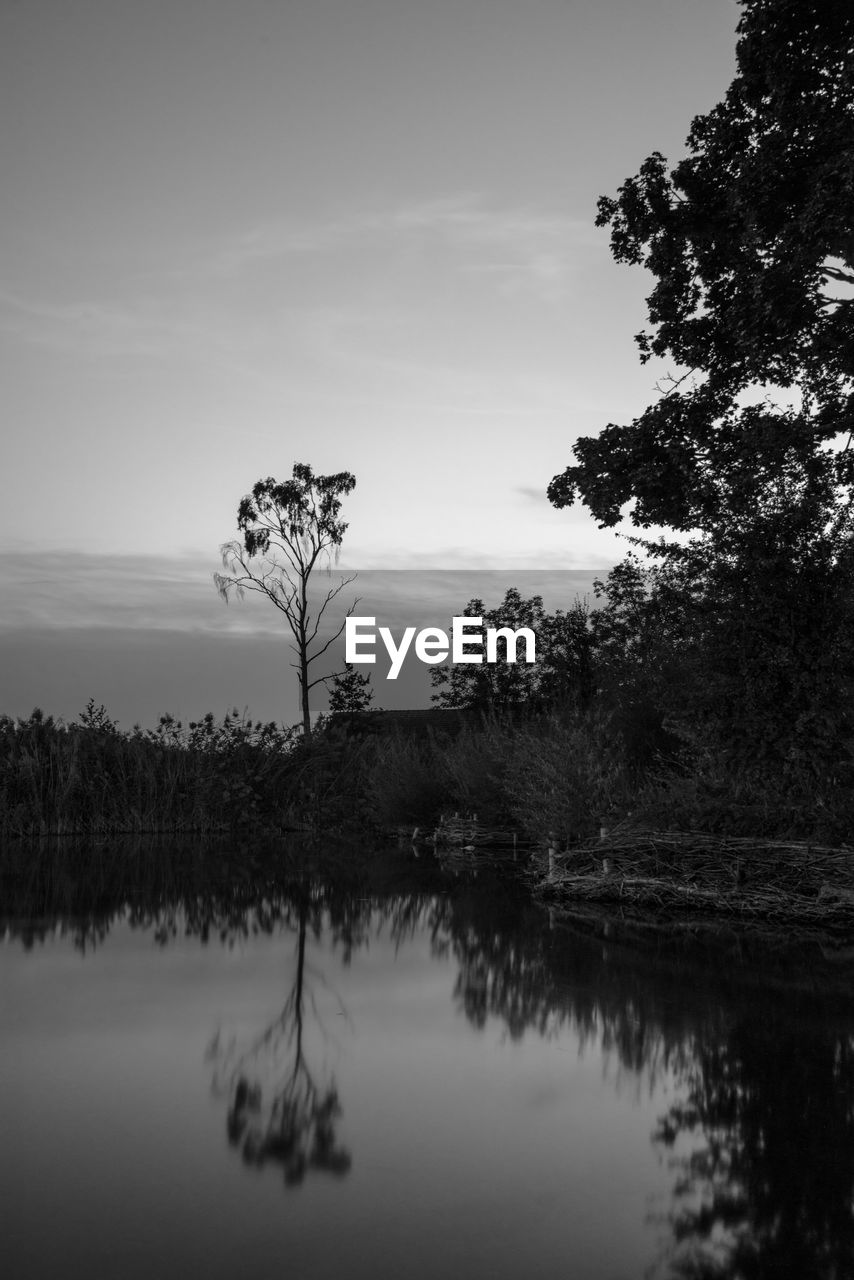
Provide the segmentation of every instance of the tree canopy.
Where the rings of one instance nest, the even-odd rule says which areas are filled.
[[[600,645],[623,635],[627,648],[648,654],[645,668],[617,656],[610,664],[622,701],[642,696],[694,751],[708,750],[735,776],[762,769],[787,782],[834,778],[854,752],[854,647],[850,622],[854,608],[854,117],[854,7],[839,0],[740,0],[736,74],[721,103],[691,123],[686,156],[672,168],[654,151],[615,194],[599,200],[597,224],[609,228],[615,261],[644,267],[655,281],[647,300],[648,327],[636,337],[642,363],[658,357],[675,363],[656,400],[633,421],[575,442],[575,462],[551,480],[548,497],[560,508],[582,500],[602,526],[616,526],[628,510],[637,529],[663,526],[690,538],[635,540],[652,562],[623,565],[608,581],[609,604],[596,621]]]
[[[678,529],[705,528],[723,513],[730,489],[742,485],[748,462],[761,466],[764,480],[796,464],[847,491],[854,478],[854,462],[844,440],[854,425],[854,10],[846,0],[741,0],[736,75],[722,102],[693,121],[687,140],[688,155],[670,170],[663,154],[654,151],[616,194],[599,199],[597,225],[610,227],[612,253],[617,262],[643,265],[656,280],[647,300],[649,327],[636,337],[642,362],[654,356],[672,359],[677,367],[661,397],[628,426],[609,424],[597,438],[581,438],[574,447],[576,462],[552,480],[548,496],[558,508],[581,499],[604,526],[618,523],[624,504],[634,499],[633,520],[640,528],[660,523]],[[743,393],[752,386],[784,391],[790,403],[782,409],[745,406]]]
[[[432,700],[441,707],[500,712],[524,709],[534,711],[559,705],[586,705],[593,692],[592,658],[587,606],[578,600],[567,610],[548,614],[539,594],[526,600],[516,588],[508,588],[500,607],[488,610],[481,599],[471,599],[463,610],[463,616],[483,618],[482,633],[488,628],[531,629],[536,637],[536,663],[499,661],[495,663],[465,664],[445,664],[431,668]]]

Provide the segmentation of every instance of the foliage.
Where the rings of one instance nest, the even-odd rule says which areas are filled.
[[[682,529],[705,528],[718,512],[718,484],[726,489],[756,463],[770,476],[781,475],[795,458],[802,468],[819,467],[828,482],[847,491],[854,477],[850,452],[824,450],[854,425],[854,301],[849,294],[854,281],[854,80],[851,75],[854,11],[839,0],[742,0],[736,76],[720,105],[694,120],[687,141],[689,154],[670,172],[663,156],[655,151],[613,197],[600,198],[597,225],[611,227],[611,251],[618,262],[644,265],[657,281],[647,301],[651,329],[637,336],[642,360],[669,356],[685,372],[630,426],[609,425],[597,438],[579,439],[574,450],[578,462],[553,479],[548,496],[559,507],[581,498],[603,524],[617,524],[623,504],[634,499],[633,521],[641,527],[656,523]],[[742,404],[744,389],[768,384],[794,392],[800,409],[776,414]]]
[[[853,452],[854,404],[854,159],[854,10],[833,0],[743,0],[735,78],[720,105],[692,122],[687,156],[671,170],[656,151],[613,197],[600,199],[598,225],[609,226],[615,261],[644,266],[656,280],[647,301],[650,328],[637,337],[642,361],[669,356],[682,372],[634,422],[576,442],[574,464],[552,480],[548,495],[559,508],[581,498],[602,525],[615,525],[630,501],[632,522],[641,529],[660,524],[690,537],[668,542],[632,539],[652,561],[627,560],[608,580],[608,605],[593,622],[603,686],[621,715],[646,707],[650,725],[676,736],[684,763],[705,754],[736,791],[738,777],[805,790],[837,785],[850,778],[854,725],[854,649],[850,638],[854,595]],[[778,398],[754,402],[765,387]]]
[[[310,667],[326,653],[344,629],[344,623],[324,642],[318,640],[320,626],[328,606],[354,578],[345,578],[328,590],[316,609],[309,603],[309,581],[316,568],[329,568],[330,559],[338,554],[348,524],[340,519],[341,498],[355,488],[356,478],[348,472],[316,476],[309,465],[295,463],[291,480],[279,483],[271,477],[258,481],[238,506],[237,526],[243,538],[224,544],[221,549],[225,574],[213,574],[218,592],[227,603],[232,592],[240,598],[247,590],[263,594],[285,617],[292,636],[299,681],[303,728],[306,738],[311,734],[309,694],[312,688],[330,678],[328,674],[310,679]]]
[[[430,673],[434,702],[445,708],[461,708],[486,712],[536,711],[555,705],[587,705],[593,693],[592,656],[586,604],[576,600],[569,610],[547,614],[539,594],[525,600],[515,587],[506,591],[502,605],[487,611],[481,599],[471,599],[465,607],[462,616],[482,618],[481,636],[489,628],[530,629],[536,636],[536,661],[532,665],[524,661],[524,646],[519,642],[517,662],[508,662],[505,648],[503,660],[495,663],[465,664],[447,664],[432,667]],[[472,627],[467,634],[476,637],[478,632]]]
[[[631,556],[598,586],[608,602],[592,619],[603,688],[622,714],[647,706],[670,737],[671,754],[679,743],[693,751],[711,750],[725,768],[812,785],[850,773],[854,730],[854,547],[849,538],[832,540],[797,519],[799,512],[782,501],[768,501],[750,522],[721,530],[713,544],[707,537],[672,545],[641,543],[658,557],[647,566]],[[660,739],[657,748],[667,750],[666,740]]]
[[[373,701],[373,689],[371,685],[370,674],[362,675],[352,663],[345,663],[345,670],[333,676],[329,693],[329,712],[333,714],[338,713],[358,713],[369,709]]]
[[[602,823],[608,824],[626,808],[630,776],[621,757],[620,747],[602,718],[587,718],[568,722],[552,720],[535,726],[527,726],[516,736],[504,783],[514,822],[527,834],[541,841],[565,846],[596,834]]]
[[[109,715],[104,704],[95,705],[94,698],[90,697],[83,712],[80,713],[78,717],[83,727],[90,730],[112,734],[118,732],[118,724]]]
[[[445,737],[428,734],[418,738],[400,733],[373,742],[367,781],[371,807],[380,826],[387,829],[399,825],[421,825],[429,829],[437,822],[441,812],[454,804],[444,764],[444,752],[448,744]]]
[[[295,739],[291,731],[247,719],[234,710],[217,723],[212,713],[186,727],[168,714],[161,717],[156,730],[120,732],[103,707],[92,709],[91,702],[78,725],[67,726],[36,709],[27,719],[0,718],[0,834],[17,836],[77,832],[250,830],[279,828],[288,822],[286,786]]]

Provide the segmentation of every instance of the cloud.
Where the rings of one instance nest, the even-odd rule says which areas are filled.
[[[19,550],[8,553],[0,563],[0,588],[4,601],[0,632],[39,627],[44,630],[102,627],[133,627],[145,630],[181,630],[265,631],[272,628],[259,610],[226,609],[215,593],[211,575],[220,565],[202,556],[176,558],[148,555],[102,555],[64,550],[56,551]]]
[[[215,355],[220,359],[235,352],[236,337],[246,338],[246,324],[242,321],[238,327],[225,311],[198,299],[190,301],[164,295],[126,298],[119,303],[98,298],[82,298],[65,301],[26,295],[0,286],[0,329],[24,341],[62,353],[100,359],[119,356],[170,357],[178,353]]]
[[[460,367],[441,352],[441,326],[430,321],[436,307],[445,303],[441,278],[484,282],[485,289],[457,290],[460,317],[465,307],[474,308],[472,332],[482,329],[484,304],[492,307],[495,294],[553,304],[567,296],[573,272],[589,253],[593,239],[589,224],[551,211],[491,204],[472,193],[358,212],[325,222],[299,223],[286,219],[163,253],[137,278],[129,261],[120,276],[91,260],[84,284],[65,298],[38,294],[32,288],[0,286],[0,330],[30,345],[91,361],[112,358],[182,361],[224,369],[279,394],[325,401],[364,396],[368,402],[410,407],[413,401],[439,411],[506,415],[532,411],[530,387],[516,387],[523,374],[505,372],[500,395],[495,392],[495,373]],[[361,381],[338,392],[336,378],[312,378],[317,362]],[[544,391],[565,410],[572,390],[561,383]]]
[[[515,487],[514,491],[525,499],[540,505],[547,504],[546,489],[545,485],[539,487],[520,485]]]
[[[572,269],[591,248],[603,246],[588,221],[536,209],[492,206],[476,195],[465,194],[358,213],[338,220],[302,225],[289,221],[271,223],[236,234],[230,241],[207,248],[210,269],[226,274],[239,273],[277,259],[383,247],[386,252],[427,238],[455,256],[460,270],[492,276],[504,292],[527,290],[549,301],[563,294]]]
[[[66,302],[30,298],[0,287],[0,327],[26,341],[77,354],[88,349],[93,355],[107,355],[130,351],[139,354],[151,354],[161,347],[162,322],[146,324],[139,310],[90,300]]]
[[[135,628],[141,631],[202,632],[287,636],[285,618],[264,599],[250,596],[226,606],[215,592],[211,574],[221,566],[212,558],[204,556],[107,555],[69,551],[22,550],[12,551],[0,562],[0,589],[4,602],[0,631],[112,628]],[[439,624],[475,595],[498,603],[509,585],[554,601],[554,608],[589,589],[596,569],[564,569],[556,563],[537,570],[522,562],[497,566],[486,558],[469,558],[466,569],[427,566],[410,557],[409,567],[355,569],[341,566],[330,575],[314,574],[313,585],[319,596],[343,577],[356,573],[356,581],[342,593],[338,621],[353,598],[360,597],[359,613],[374,613],[396,626]],[[464,557],[458,548],[437,559],[458,565]]]

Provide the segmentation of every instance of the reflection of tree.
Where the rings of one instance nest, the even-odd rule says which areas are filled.
[[[439,871],[419,863],[417,870],[420,886],[401,874],[399,855],[364,866],[349,849],[305,847],[293,839],[252,847],[237,847],[230,841],[133,837],[97,842],[87,839],[13,844],[0,847],[0,927],[29,950],[61,931],[83,952],[102,943],[116,925],[151,931],[157,944],[165,946],[182,935],[232,946],[237,940],[270,932],[292,918],[295,904],[309,880],[314,916],[322,903],[335,947],[340,947],[344,964],[368,938],[378,909],[401,938],[413,928],[442,881]]]
[[[543,1036],[568,1023],[580,1044],[591,1038],[625,1070],[653,1081],[660,1071],[669,1073],[679,1098],[661,1119],[653,1141],[671,1156],[676,1177],[673,1210],[664,1221],[669,1239],[654,1274],[697,1280],[761,1280],[841,1280],[854,1275],[854,1037],[845,972],[826,966],[819,976],[815,954],[755,952],[749,940],[679,939],[670,931],[646,935],[639,946],[615,921],[593,915],[550,929],[517,897],[462,892],[447,907],[444,929],[460,965],[455,994],[466,1017],[478,1028],[494,1017],[516,1038],[529,1029]]]
[[[307,894],[299,900],[295,980],[281,1013],[248,1048],[239,1051],[233,1043],[223,1048],[217,1036],[209,1052],[216,1065],[215,1088],[228,1093],[227,1131],[230,1143],[240,1147],[245,1161],[260,1165],[270,1160],[282,1164],[287,1184],[301,1183],[309,1168],[340,1175],[349,1171],[351,1154],[339,1144],[334,1125],[341,1111],[334,1080],[319,1086],[307,1063],[304,1048],[306,998],[316,1016],[317,1012],[314,996],[306,985],[306,938],[310,902]],[[266,1067],[274,1082],[266,1091],[259,1079]]]
[[[722,1040],[696,1045],[683,1077],[684,1095],[660,1121],[655,1141],[671,1151],[679,1174],[670,1221],[674,1241],[665,1262],[670,1274],[688,1277],[845,1277],[854,1275],[854,1037],[846,1030],[826,1026],[790,1009],[739,1019]]]
[[[459,969],[454,994],[470,1023],[482,1029],[490,1017],[500,1020],[513,1040],[521,1038],[527,1030],[549,1037],[568,1024],[582,1044],[592,1040],[628,1070],[653,1072],[677,1051],[690,1014],[677,994],[684,986],[677,963],[660,964],[651,981],[650,965],[656,960],[652,946],[644,957],[645,965],[638,965],[638,948],[620,944],[606,919],[597,919],[551,930],[543,912],[511,886],[499,887],[490,895],[464,890],[455,895],[444,922]]]

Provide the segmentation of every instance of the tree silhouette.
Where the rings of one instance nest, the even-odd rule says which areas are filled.
[[[670,171],[663,155],[654,151],[614,197],[601,197],[597,224],[611,227],[611,250],[616,262],[645,266],[656,282],[647,300],[650,329],[636,337],[642,362],[653,356],[671,358],[681,372],[669,380],[658,400],[628,427],[611,424],[596,438],[581,438],[573,448],[577,462],[551,481],[549,497],[562,507],[580,497],[603,524],[617,524],[623,504],[634,498],[632,521],[643,528],[657,523],[679,529],[705,528],[724,512],[729,478],[759,468],[766,482],[797,459],[802,469],[818,468],[849,496],[854,475],[851,449],[827,450],[828,441],[844,442],[854,425],[854,297],[854,236],[854,83],[851,76],[854,12],[846,0],[741,0],[736,75],[720,104],[691,123],[687,155]],[[747,387],[768,387],[797,392],[797,412],[745,409],[741,395]]]
[[[469,601],[462,611],[462,616],[482,618],[480,637],[473,626],[467,631],[470,637],[479,639],[484,646],[486,628],[518,630],[527,627],[536,635],[536,662],[529,664],[523,660],[524,646],[520,644],[517,660],[509,663],[503,644],[498,648],[499,662],[474,664],[444,664],[431,667],[432,700],[441,707],[493,712],[525,709],[531,711],[570,705],[583,710],[591,701],[595,689],[594,664],[587,604],[576,599],[568,610],[548,615],[539,594],[525,599],[516,588],[508,588],[499,607],[487,610],[482,600],[476,598]]]
[[[850,773],[849,742],[854,721],[854,652],[850,643],[854,572],[854,82],[851,75],[854,9],[842,0],[741,0],[736,74],[719,105],[691,122],[686,156],[671,169],[661,152],[653,152],[614,195],[599,199],[597,225],[609,227],[614,260],[646,269],[655,282],[647,301],[649,328],[636,337],[642,363],[655,356],[676,362],[656,400],[628,425],[612,424],[573,445],[574,461],[548,485],[549,499],[561,509],[580,499],[603,526],[616,526],[626,513],[639,530],[658,525],[693,535],[691,543],[636,540],[656,562],[648,584],[652,595],[667,595],[684,656],[679,704],[663,708],[671,725],[686,729],[687,755],[706,752],[736,792],[750,764],[754,787],[775,779],[792,791],[808,792],[821,777],[837,788],[840,756]]]
[[[330,714],[343,713],[358,713],[369,709],[373,701],[373,690],[371,683],[370,674],[364,675],[351,663],[345,663],[345,669],[333,677],[329,693],[329,710]]]
[[[304,736],[310,737],[311,727],[309,695],[312,688],[330,678],[328,674],[310,679],[310,667],[327,651],[344,630],[344,622],[326,642],[317,644],[320,625],[328,606],[354,578],[345,578],[328,590],[314,613],[308,599],[309,582],[316,568],[329,567],[330,559],[338,554],[347,526],[339,517],[342,496],[351,493],[357,480],[348,472],[316,476],[308,464],[295,463],[291,480],[280,483],[272,478],[259,480],[239,504],[237,523],[243,539],[226,543],[221,547],[223,566],[229,572],[213,574],[216,588],[226,603],[233,592],[240,598],[246,590],[263,594],[285,617],[293,638],[299,684]],[[351,615],[357,601],[346,611]]]

